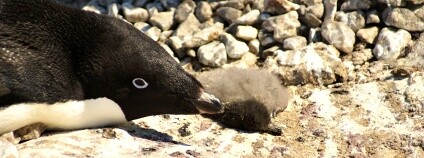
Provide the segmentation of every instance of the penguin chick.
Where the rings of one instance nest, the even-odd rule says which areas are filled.
[[[205,114],[203,115],[223,124],[228,127],[250,131],[258,131],[265,132],[277,135],[281,135],[281,130],[277,129],[271,125],[271,116],[280,111],[284,110],[287,106],[290,95],[286,88],[283,87],[281,81],[274,75],[262,69],[243,69],[232,68],[228,69],[218,69],[201,73],[197,77],[200,82],[204,85],[206,90],[220,99],[224,107],[224,113],[218,114]]]
[[[151,115],[168,114],[185,114],[216,113],[221,112],[221,104],[217,98],[204,91],[203,87],[193,76],[189,74],[156,42],[130,24],[118,19],[108,16],[66,7],[49,0],[0,0],[0,135],[34,123],[43,123],[50,129],[76,129],[98,127],[116,124]]]

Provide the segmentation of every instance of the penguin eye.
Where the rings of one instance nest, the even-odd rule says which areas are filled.
[[[147,87],[148,85],[148,84],[144,79],[140,78],[135,78],[132,82],[134,86],[138,89],[143,89]]]

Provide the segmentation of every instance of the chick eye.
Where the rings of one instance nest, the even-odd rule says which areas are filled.
[[[148,84],[144,79],[140,78],[135,78],[132,82],[134,86],[138,89],[143,89],[149,86],[148,85]]]

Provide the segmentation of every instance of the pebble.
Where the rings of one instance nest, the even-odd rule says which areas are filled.
[[[258,38],[262,46],[267,47],[272,45],[277,42],[274,37],[272,33],[270,33],[265,30],[260,30],[258,34]]]
[[[167,40],[167,44],[175,51],[175,55],[180,58],[184,56],[185,54],[186,49],[183,46],[183,42],[181,38],[177,36],[173,36],[171,37]]]
[[[375,3],[376,1],[374,0],[347,0],[343,2],[340,8],[343,11],[348,11],[363,10],[367,10],[372,7],[377,3]]]
[[[197,53],[197,56],[200,62],[201,63],[208,66],[216,67],[220,67],[224,65],[226,63],[227,59],[227,55],[226,51],[225,46],[224,44],[217,41],[213,41],[213,42],[207,44],[200,47]]]
[[[300,6],[297,4],[287,0],[266,0],[265,3],[265,10],[270,13],[275,14],[284,14],[290,11],[293,11],[299,9]]]
[[[236,35],[236,37],[246,41],[249,41],[257,38],[258,32],[259,31],[255,28],[251,26],[237,26]]]
[[[323,3],[319,3],[306,7],[305,11],[307,11],[305,12],[313,15],[319,19],[321,19],[323,17],[324,11],[324,7]]]
[[[175,19],[178,23],[182,23],[183,22],[188,18],[189,14],[193,13],[196,5],[194,1],[190,0],[185,0],[180,4],[175,12]]]
[[[260,18],[260,14],[261,14],[259,10],[255,9],[253,10],[252,10],[236,19],[235,23],[243,25],[252,25],[257,23],[261,20]]]
[[[360,29],[364,27],[365,27],[365,13],[361,11],[355,11],[346,13],[339,12],[342,14],[336,14],[336,15],[336,20],[340,22],[344,23],[355,32],[356,32]],[[341,16],[339,17],[337,17],[337,16]]]
[[[379,32],[379,31],[378,27],[374,26],[373,27],[365,28],[358,30],[358,33],[357,31],[356,35],[359,39],[368,43],[368,44],[372,44],[374,43],[377,36]]]
[[[326,22],[329,21],[333,21],[336,13],[337,11],[337,0],[325,0],[323,1],[324,5],[324,9],[325,11],[324,20],[322,21]]]
[[[206,28],[195,34],[188,39],[184,41],[183,46],[184,47],[188,48],[192,48],[199,47],[212,41],[218,38],[223,32],[224,25],[221,23],[217,22],[210,27]]]
[[[107,10],[108,15],[114,17],[119,18],[120,16],[118,12],[119,12],[119,5],[115,3],[108,5],[107,9],[108,11]]]
[[[331,22],[324,23],[321,29],[321,34],[324,39],[339,50],[345,53],[350,53],[353,51],[353,47],[355,42],[355,33],[345,24],[340,22],[330,21]]]
[[[220,41],[225,44],[226,51],[229,58],[238,59],[242,57],[243,55],[249,51],[249,48],[246,43],[236,40],[232,35],[227,33],[223,33],[220,37]]]
[[[300,49],[306,46],[307,45],[307,41],[305,37],[301,36],[296,36],[294,37],[288,38],[284,40],[283,44],[283,48],[287,50],[293,50]]]
[[[228,23],[230,24],[236,21],[238,17],[239,18],[242,14],[242,11],[239,10],[231,7],[221,7],[215,12],[217,12],[217,16],[218,15]]]
[[[123,5],[122,3],[123,12],[125,17],[128,21],[133,23],[143,21],[147,21],[149,17],[149,14],[147,10],[143,8],[137,7],[132,6],[131,4],[125,3]]]
[[[174,33],[174,36],[181,36],[192,35],[200,31],[200,23],[197,19],[194,14],[190,13],[182,23],[178,26]]]
[[[158,41],[161,34],[161,30],[158,28],[154,26],[155,27],[151,27],[145,31],[146,34],[155,41]]]
[[[197,3],[195,10],[195,15],[198,19],[200,22],[204,22],[208,20],[212,17],[213,13],[211,7],[208,2],[202,1],[201,1]]]
[[[254,39],[250,41],[249,41],[248,45],[249,49],[249,52],[251,52],[257,55],[260,51],[260,43],[258,39]]]
[[[367,13],[366,24],[376,24],[380,23],[380,21],[379,12],[376,10],[372,10]]]
[[[394,60],[401,56],[404,48],[407,47],[412,38],[410,33],[402,29],[397,30],[393,30],[388,28],[383,28],[379,34],[378,37],[376,44],[373,50],[373,53],[375,57],[379,60]]]
[[[174,11],[168,11],[166,12],[160,12],[153,15],[150,19],[150,23],[155,26],[156,26],[162,30],[164,31],[168,30],[173,26],[174,22]]]
[[[282,15],[271,17],[263,23],[262,27],[268,31],[272,32],[273,30],[275,40],[276,40],[282,43],[284,39],[291,37],[293,37],[297,35],[297,31],[301,25],[298,19],[298,13],[295,11],[291,11],[287,13]]]
[[[382,19],[386,25],[391,26],[392,26],[403,29],[409,31],[424,31],[424,22],[418,17],[410,10],[405,8],[392,8],[388,7],[383,11],[382,15]]]

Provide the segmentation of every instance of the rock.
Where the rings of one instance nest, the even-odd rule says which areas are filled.
[[[144,7],[145,5],[148,1],[149,0],[134,0],[134,2],[132,4],[137,7]]]
[[[368,43],[369,44],[374,44],[376,38],[379,32],[379,28],[375,26],[372,27],[366,28],[365,28],[358,30],[357,34],[356,35],[359,39]]]
[[[123,12],[126,20],[130,21],[128,22],[134,22],[132,23],[143,21],[147,21],[149,17],[149,14],[147,10],[143,8],[141,8],[135,7],[130,4],[126,3],[124,3],[123,5],[122,3]]]
[[[228,1],[220,1],[218,2],[218,6],[216,7],[229,7],[234,8],[240,10],[241,10],[245,7],[244,2],[243,0],[239,1],[241,0],[232,0]]]
[[[355,42],[355,34],[346,24],[338,22],[330,21],[331,22],[324,23],[322,27],[320,28],[322,29],[321,34],[324,39],[339,50],[345,53],[351,53],[353,50],[353,46]]]
[[[336,13],[337,11],[337,0],[323,0],[325,12],[324,20],[322,21],[326,22],[329,21],[333,21]]]
[[[173,26],[174,22],[174,11],[168,11],[166,12],[160,12],[153,15],[150,19],[150,23],[155,26],[156,26],[162,30],[164,31],[168,30]]]
[[[251,26],[237,26],[236,34],[236,38],[237,37],[246,41],[250,41],[251,40],[256,39],[256,38],[258,34],[258,30],[255,28]]]
[[[258,34],[258,38],[262,46],[267,47],[277,42],[274,37],[272,33],[269,33],[265,30],[260,30]]]
[[[7,140],[1,137],[0,138],[0,157],[5,158],[18,158],[18,151],[17,147],[13,144],[11,143]]]
[[[189,14],[185,21],[181,23],[175,31],[174,34],[174,36],[180,36],[191,35],[200,31],[200,23],[194,15],[195,14],[191,14],[193,13]]]
[[[364,27],[365,27],[365,13],[364,13],[361,11],[354,11],[344,14],[337,14],[336,16],[336,20],[344,23],[355,32],[356,32],[360,29]],[[342,17],[337,17],[340,16]]]
[[[215,12],[217,12],[217,16],[218,15],[228,23],[230,24],[236,21],[238,17],[239,18],[242,14],[242,11],[239,10],[234,8],[228,7],[221,7]]]
[[[227,60],[227,56],[226,49],[224,44],[217,41],[214,41],[212,42],[202,46],[198,49],[197,56],[200,62],[201,63],[208,66],[216,67],[220,67],[225,64]]]
[[[295,36],[297,37],[293,37],[285,39],[283,43],[283,48],[287,50],[293,50],[300,49],[306,46],[307,45],[307,41],[305,37],[301,36]]]
[[[417,8],[412,10],[413,12],[418,18],[423,19],[424,19],[424,7],[419,7]],[[424,1],[423,2],[424,4]]]
[[[406,8],[394,8],[388,7],[383,11],[382,15],[382,19],[386,25],[391,26],[392,26],[403,29],[409,31],[424,31],[424,22],[419,18],[410,10]]]
[[[155,27],[151,27],[145,31],[146,34],[155,41],[158,41],[159,39],[160,34],[161,36],[161,30],[159,28]]]
[[[93,12],[99,14],[103,14],[107,13],[107,10],[100,6],[99,5],[97,2],[98,1],[90,1],[90,3],[83,7],[82,10]]]
[[[256,9],[260,11],[260,12],[264,12],[265,10],[265,0],[256,0],[253,2],[257,2],[255,3],[254,3],[250,6],[252,6],[252,9]]]
[[[180,37],[176,36],[174,36],[170,37],[167,41],[167,44],[174,50],[175,54],[177,57],[182,58],[185,54],[186,50],[183,46],[183,42]]]
[[[406,0],[410,3],[416,5],[423,4],[424,2],[423,0]]]
[[[211,8],[208,2],[202,1],[201,1],[197,3],[195,10],[195,15],[200,22],[204,22],[208,20],[212,17],[213,13]]]
[[[231,34],[225,33],[220,36],[220,40],[225,46],[227,54],[229,58],[238,59],[242,57],[243,55],[249,51],[249,48],[246,43],[236,40]]]
[[[265,0],[265,11],[269,12],[269,13],[278,15],[279,14],[284,14],[290,11],[293,11],[299,9],[300,6],[299,5],[288,0]]]
[[[374,6],[376,1],[372,0],[347,0],[343,2],[340,9],[343,11],[348,11],[363,10],[367,10]]]
[[[322,41],[321,30],[320,28],[311,28],[308,35],[308,41],[309,43],[313,43]]]
[[[97,4],[103,7],[107,7],[108,5],[114,3],[118,3],[118,0],[96,0]]]
[[[419,38],[415,41],[411,48],[411,50],[407,55],[405,58],[399,59],[397,61],[397,65],[404,66],[413,67],[424,68],[424,33],[421,33]]]
[[[147,29],[151,27],[148,23],[144,22],[136,22],[135,24],[134,22],[134,27],[135,27],[141,31],[145,32]]]
[[[350,56],[348,60],[353,61],[351,62],[355,65],[361,65],[373,58],[372,50],[370,49],[363,49],[361,50],[355,51],[348,55],[350,55]]]
[[[274,38],[281,43],[287,38],[296,36],[298,30],[301,25],[299,21],[298,20],[298,15],[296,11],[291,11],[287,13],[282,15],[271,17],[263,23],[262,27],[268,31],[274,31]]]
[[[376,24],[380,23],[380,19],[379,14],[377,10],[372,10],[367,13],[366,24]]]
[[[318,3],[307,7],[305,11],[307,11],[305,12],[313,15],[317,18],[320,19],[321,19],[324,13],[324,5],[322,3]]]
[[[107,11],[108,9],[107,13],[108,15],[114,17],[118,18],[121,16],[117,13],[119,12],[119,8],[118,4],[114,3],[109,5],[108,4]]]
[[[255,68],[257,67],[256,63],[257,61],[257,57],[256,55],[249,52],[245,54],[240,58],[242,59],[237,60],[237,61],[226,64],[225,63],[222,67],[225,69],[231,68],[234,67],[242,69],[246,69]]]
[[[223,32],[224,25],[221,23],[217,22],[210,27],[206,28],[195,34],[188,39],[184,41],[183,46],[183,47],[188,48],[193,48],[201,46],[214,40],[218,38]]]
[[[156,14],[160,12],[163,12],[165,9],[159,1],[153,1],[155,2],[147,3],[145,7],[148,11],[150,16],[152,17],[155,13]]]
[[[276,55],[278,50],[280,50],[280,47],[278,46],[273,46],[271,47],[266,49],[262,52],[261,57],[261,58],[265,59],[270,56],[274,56]]]
[[[341,60],[338,56],[339,52],[333,47],[322,43],[315,43],[300,49],[294,50],[282,51],[280,50],[276,52],[277,56],[274,58],[267,58],[263,66],[273,72],[279,74],[285,84],[295,85],[302,84],[309,84],[325,85],[333,83],[337,80],[336,76],[340,76],[340,79],[346,80],[348,76],[348,68],[343,64]],[[280,66],[272,66],[277,62]]]
[[[299,1],[307,6],[311,6],[317,4],[322,3],[322,0],[301,0]]]
[[[258,23],[260,20],[260,11],[256,9],[255,9],[243,15],[236,19],[235,23],[243,25],[252,25]]]
[[[391,7],[401,7],[406,5],[406,1],[404,0],[378,0],[379,3],[384,3]]]
[[[424,101],[424,96],[422,95],[424,92],[424,77],[423,75],[418,73],[413,73],[415,74],[411,74],[410,81],[408,84],[409,85],[407,89],[405,89],[405,97],[408,102],[411,103],[409,107],[406,107],[410,110],[408,111],[416,111],[414,112],[420,113],[424,112],[424,107],[422,107],[423,99]]]
[[[248,45],[249,49],[249,52],[251,52],[257,55],[259,54],[260,50],[260,43],[258,39],[254,39],[250,41],[249,41]]]
[[[195,7],[195,2],[194,2],[191,0],[185,0],[180,4],[179,4],[174,16],[176,21],[179,23],[180,23],[184,22],[191,13],[193,13],[196,6]]]
[[[172,35],[174,31],[170,30],[166,30],[168,31],[164,31],[160,34],[159,39],[160,42],[166,42],[171,35]]]
[[[181,2],[180,0],[160,0],[161,4],[166,8],[169,10],[172,8],[177,8],[178,6]]]
[[[174,53],[171,48],[167,45],[163,43],[159,42],[159,43],[166,51],[170,56],[174,57]]]
[[[308,27],[312,28],[319,27],[317,26],[321,25],[322,21],[317,17],[314,15],[310,13],[309,13],[305,14],[305,15],[303,19],[305,19],[301,22],[304,22]]]
[[[373,53],[375,57],[379,60],[394,60],[398,58],[398,57],[402,55],[402,50],[406,47],[407,47],[409,43],[411,40],[411,34],[408,32],[402,29],[397,30],[397,31],[386,28],[383,28],[379,34],[378,37],[377,42],[373,50]]]
[[[196,51],[192,50],[194,49],[190,49],[186,51],[186,54],[187,56],[195,58],[196,56]]]

